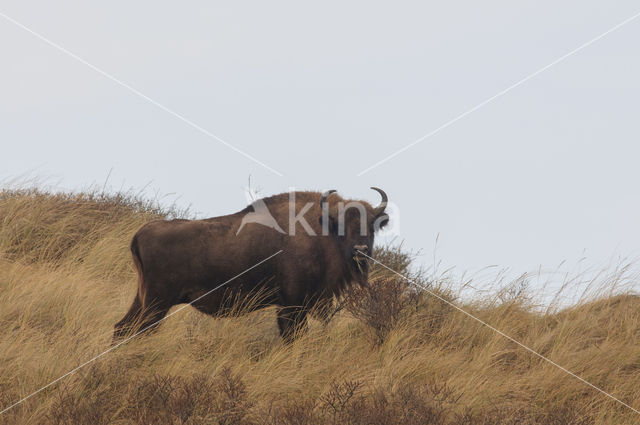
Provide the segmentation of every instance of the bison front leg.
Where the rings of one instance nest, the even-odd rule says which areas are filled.
[[[334,316],[337,312],[341,310],[341,306],[334,307],[333,302],[333,297],[324,296],[318,299],[318,301],[313,304],[313,307],[310,311],[310,315],[321,322],[325,328]]]
[[[283,307],[279,309],[277,319],[278,324],[281,336],[285,342],[290,343],[297,337],[306,332],[307,326],[307,309],[300,306],[291,306],[289,307]]]

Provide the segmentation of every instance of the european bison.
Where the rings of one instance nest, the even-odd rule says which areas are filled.
[[[320,312],[351,283],[367,284],[368,262],[357,251],[370,254],[374,241],[374,233],[388,223],[387,196],[381,189],[372,188],[380,193],[382,201],[376,208],[363,201],[344,200],[332,190],[324,193],[306,191],[285,193],[258,200],[241,211],[234,214],[199,220],[159,220],[145,224],[132,238],[131,251],[139,277],[137,293],[129,310],[115,326],[114,341],[133,331],[150,327],[163,318],[172,306],[182,303],[190,303],[201,312],[213,315],[228,313],[247,299],[259,300],[246,305],[250,310],[275,304],[279,306],[277,320],[281,336],[290,341],[297,332],[306,328],[306,315],[311,309]]]

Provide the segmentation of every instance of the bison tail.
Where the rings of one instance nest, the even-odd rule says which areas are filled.
[[[142,303],[144,299],[144,282],[143,265],[139,249],[139,245],[137,235],[133,237],[130,247],[134,264],[136,268],[138,275],[138,297],[140,302]]]

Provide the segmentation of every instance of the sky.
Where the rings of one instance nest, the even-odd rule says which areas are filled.
[[[75,190],[106,183],[111,190],[130,187],[187,207],[202,217],[231,213],[245,207],[247,180],[265,196],[290,190],[336,189],[344,196],[378,202],[380,197],[369,186],[383,187],[394,206],[396,236],[385,236],[423,254],[419,261],[474,272],[492,264],[516,274],[541,268],[596,267],[640,254],[640,166],[640,49],[640,16],[581,49],[573,51],[640,12],[637,1],[577,1],[321,2],[256,1],[220,2],[113,1],[99,4],[76,1],[3,2],[0,8],[0,180],[38,177],[62,189]],[[435,130],[432,135],[377,166],[372,166]]]

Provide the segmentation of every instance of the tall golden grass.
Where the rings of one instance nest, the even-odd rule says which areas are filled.
[[[640,415],[618,403],[421,290],[406,286],[394,275],[378,267],[372,271],[372,287],[353,292],[327,327],[311,320],[309,332],[289,346],[278,337],[273,308],[237,317],[213,319],[188,308],[166,320],[154,334],[135,338],[0,415],[0,424],[72,423],[191,423],[312,424],[330,423],[534,424],[640,424]],[[36,190],[4,191],[0,194],[0,411],[109,348],[113,325],[125,313],[135,293],[136,279],[128,248],[130,238],[144,222],[176,213],[132,196],[95,194],[51,194]],[[524,291],[474,299],[457,297],[455,282],[435,279],[413,272],[415,278],[443,297],[633,407],[640,408],[640,300],[616,287],[620,276],[614,272],[601,279],[603,291],[572,306],[544,312],[530,303]],[[393,268],[408,271],[410,257],[397,247],[380,250],[378,255]]]

